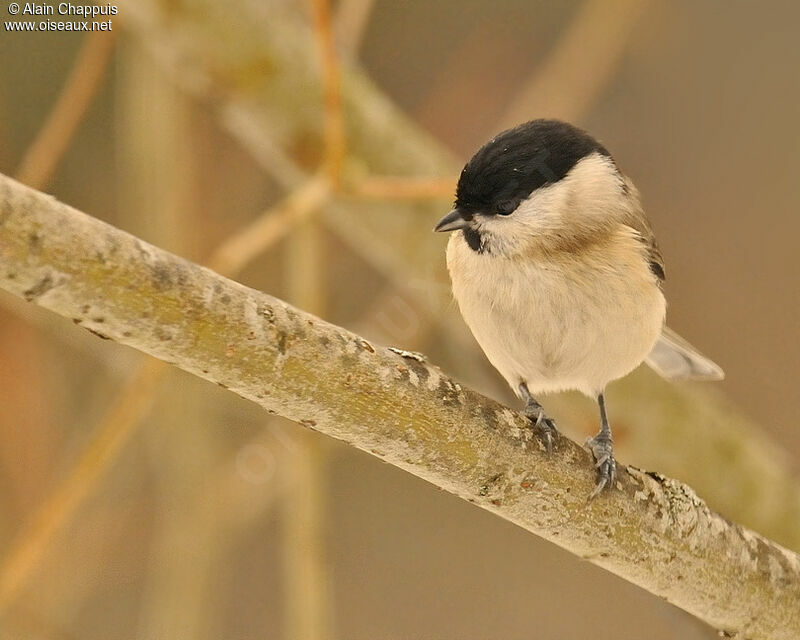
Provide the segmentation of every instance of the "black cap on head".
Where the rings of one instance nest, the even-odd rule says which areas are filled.
[[[458,183],[455,206],[467,219],[476,212],[488,215],[510,213],[537,188],[559,181],[583,158],[595,152],[610,158],[609,152],[586,132],[570,124],[556,120],[537,119],[501,133],[478,150],[463,169]]]

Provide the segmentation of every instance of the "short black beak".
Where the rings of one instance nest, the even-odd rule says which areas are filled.
[[[468,226],[469,221],[464,218],[461,211],[456,208],[451,211],[438,222],[434,229],[435,232],[447,232],[462,229]]]

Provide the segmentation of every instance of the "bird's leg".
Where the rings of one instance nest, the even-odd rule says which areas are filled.
[[[521,382],[518,388],[522,398],[525,402],[525,406],[523,410],[523,415],[530,419],[534,427],[541,433],[547,452],[550,453],[552,449],[552,443],[557,434],[557,430],[555,422],[546,415],[543,408],[531,395],[525,382]]]
[[[616,462],[613,456],[613,440],[606,413],[604,396],[601,392],[598,396],[598,401],[601,417],[601,428],[599,434],[586,440],[586,445],[593,455],[596,462],[597,474],[597,484],[589,499],[592,499],[606,488],[610,488],[614,482],[616,474]]]

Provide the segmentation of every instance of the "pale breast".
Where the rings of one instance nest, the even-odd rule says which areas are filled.
[[[624,376],[644,360],[657,339],[664,322],[665,301],[634,234],[623,230],[602,243],[582,249],[579,258],[570,253],[511,258],[472,251],[459,233],[453,234],[448,245],[447,262],[453,285],[453,292],[465,321],[488,358],[516,392],[519,382],[526,382],[532,393],[577,389],[592,396],[598,394],[609,381]]]

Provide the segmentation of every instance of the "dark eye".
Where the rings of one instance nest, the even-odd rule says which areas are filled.
[[[514,212],[518,206],[518,202],[514,200],[507,200],[499,203],[496,208],[496,214],[506,216]]]

